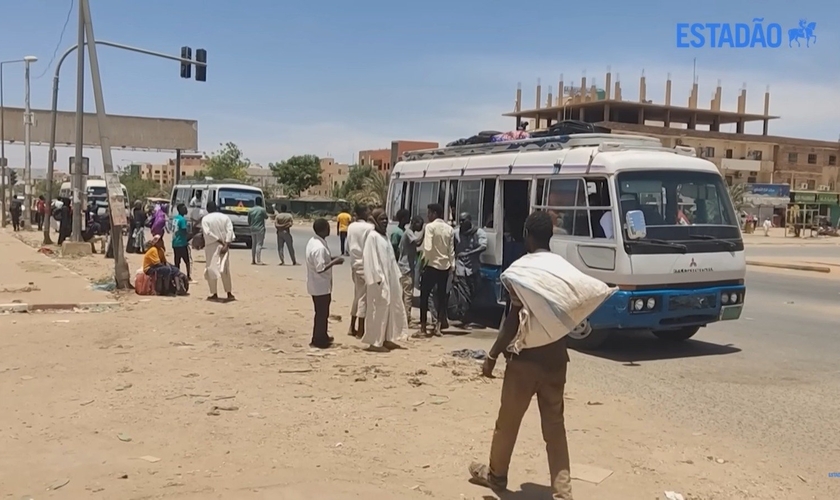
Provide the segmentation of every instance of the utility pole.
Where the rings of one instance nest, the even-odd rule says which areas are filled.
[[[32,186],[31,163],[31,129],[33,121],[30,102],[30,64],[37,61],[37,57],[33,56],[26,56],[24,59],[25,71],[25,101],[24,124],[24,140],[25,152],[24,175],[24,197],[25,201],[24,212],[24,227],[31,227],[32,216],[31,212],[32,204]]]
[[[80,56],[83,52],[85,34],[90,42],[87,46],[89,55],[92,82],[99,132],[104,174],[106,179],[107,192],[111,222],[111,234],[110,243],[113,250],[115,262],[115,280],[117,289],[130,289],[130,277],[128,264],[125,258],[122,234],[127,221],[124,194],[121,189],[118,176],[114,172],[108,121],[104,101],[94,33],[88,0],[79,0],[83,28],[85,32],[80,39]],[[82,156],[77,153],[77,161]],[[77,150],[81,148],[78,144]]]
[[[85,84],[84,71],[85,67],[84,52],[86,27],[84,3],[80,1],[78,9],[78,26],[77,41],[79,49],[77,55],[76,109],[75,122],[75,151],[74,158],[71,164],[74,168],[72,185],[73,195],[71,241],[82,242],[82,193],[85,188],[85,179],[83,169],[83,150],[84,100],[84,88]]]

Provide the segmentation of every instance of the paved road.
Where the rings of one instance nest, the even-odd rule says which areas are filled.
[[[840,350],[837,345],[840,338],[840,280],[822,275],[750,268],[747,273],[748,296],[743,317],[738,321],[718,323],[701,330],[696,339],[677,345],[667,344],[646,335],[621,335],[611,340],[604,350],[595,354],[574,354],[569,376],[599,390],[629,395],[702,432],[735,436],[759,447],[772,443],[773,448],[790,451],[792,464],[815,477],[824,478],[840,464],[840,435],[834,427],[840,411]],[[816,259],[840,254],[840,246],[750,246],[747,254],[752,257],[792,257]],[[304,225],[293,229],[296,250],[300,260],[312,231]],[[275,235],[270,229],[264,261],[277,262]],[[488,348],[493,331],[473,334],[476,346]],[[336,295],[351,294],[347,280],[337,280]],[[338,238],[333,234],[328,241],[334,253],[338,253]],[[821,458],[809,462],[808,456]]]

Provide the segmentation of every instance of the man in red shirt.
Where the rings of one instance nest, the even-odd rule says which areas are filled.
[[[43,195],[40,195],[36,203],[36,219],[38,226],[38,230],[42,230],[45,221],[46,209],[45,199]]]

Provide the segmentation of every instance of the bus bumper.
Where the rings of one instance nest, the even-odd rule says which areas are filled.
[[[668,289],[633,291],[620,290],[614,294],[597,309],[589,318],[590,326],[594,329],[622,329],[669,330],[692,326],[702,326],[722,320],[734,320],[739,318],[743,307],[746,288],[742,285],[689,289]],[[640,300],[643,308],[637,308]]]
[[[250,227],[248,226],[234,225],[235,242],[250,242],[252,237]]]

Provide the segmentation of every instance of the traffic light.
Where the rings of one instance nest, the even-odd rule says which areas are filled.
[[[17,172],[13,170],[9,170],[8,176],[9,178],[9,182],[10,186],[15,186],[17,182]]]
[[[197,64],[195,70],[195,81],[206,82],[206,71],[207,53],[205,49],[196,49],[196,62],[205,63],[204,65]]]
[[[187,79],[191,78],[192,64],[182,61],[180,68],[180,76]],[[184,45],[181,49],[181,58],[191,60],[192,58],[192,49]]]

